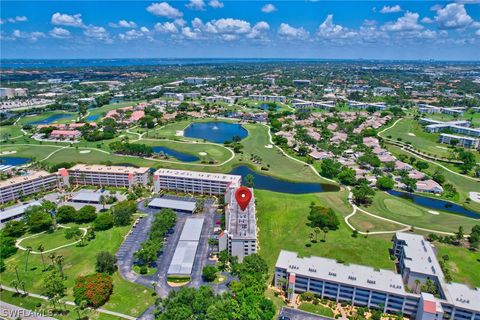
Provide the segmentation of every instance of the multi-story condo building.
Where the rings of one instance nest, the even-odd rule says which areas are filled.
[[[360,265],[339,263],[334,260],[318,257],[298,257],[297,253],[286,251],[281,251],[276,264],[274,283],[276,287],[284,289],[291,298],[294,293],[301,293],[309,291],[321,297],[339,301],[346,301],[354,305],[380,309],[386,313],[395,314],[400,313],[418,320],[426,320],[447,318],[457,320],[480,320],[480,288],[473,289],[463,284],[446,282],[436,256],[435,248],[420,235],[398,232],[394,238],[393,252],[398,262],[399,274],[390,270],[376,269]],[[427,279],[436,284],[436,296],[422,291],[422,285],[426,283]]]
[[[136,185],[147,186],[149,179],[149,168],[145,167],[135,168],[136,167],[116,166],[94,165],[78,164],[69,169],[59,169],[59,173],[65,185],[73,184],[78,185],[91,185],[104,186],[125,187],[130,188],[136,186]]]
[[[373,108],[376,110],[383,110],[387,109],[387,108],[386,104],[382,102],[376,103],[361,102],[350,100],[348,103],[349,107],[355,109],[365,110],[369,108]]]
[[[299,79],[295,79],[294,81],[293,79],[293,84],[297,86],[306,86],[311,84],[311,80]]]
[[[36,171],[30,172],[27,175],[17,176],[6,180],[0,181],[0,203],[2,204],[10,201],[14,201],[22,197],[45,191],[51,190],[60,186],[60,182],[56,173],[49,173],[45,171]]]
[[[181,101],[185,100],[184,99],[184,94],[180,93],[169,92],[165,92],[164,95],[165,98],[170,99]]]
[[[252,194],[252,198],[245,210],[241,209],[236,200],[235,195],[237,188],[229,188],[226,193],[225,198],[226,207],[225,208],[225,229],[219,236],[219,251],[227,250],[230,255],[238,257],[239,261],[243,261],[244,257],[257,252],[257,243],[255,207],[255,200],[253,196],[253,191],[251,188]]]
[[[480,139],[476,138],[469,137],[442,133],[439,138],[439,142],[446,144],[450,144],[454,142],[456,146],[460,146],[469,149],[479,149],[480,147]]]
[[[426,124],[425,129],[427,132],[434,133],[440,132],[444,130],[449,130],[458,134],[468,135],[469,136],[480,137],[480,128],[474,128],[470,127],[470,122],[466,120],[462,120],[445,122],[440,121],[426,118],[421,118],[419,123]]]
[[[202,84],[209,81],[215,80],[215,78],[209,77],[187,77],[183,79],[183,82],[189,84],[193,84],[197,85],[198,84]]]
[[[440,113],[446,114],[454,116],[461,116],[464,114],[465,108],[461,107],[450,108],[440,107],[430,105],[426,104],[420,104],[419,107],[419,112],[422,113],[427,113],[431,114]]]
[[[257,101],[272,102],[279,102],[284,103],[286,102],[286,98],[285,96],[269,95],[251,95],[250,94],[249,99]]]
[[[215,96],[211,96],[205,97],[205,101],[208,103],[222,102],[231,105],[235,102],[238,97],[234,96],[225,96],[213,95]]]
[[[329,110],[335,108],[336,104],[332,101],[307,101],[299,99],[294,99],[292,102],[292,106],[293,108],[302,110],[303,109],[318,108],[326,110]]]
[[[160,169],[155,172],[153,177],[154,187],[154,191],[158,193],[162,190],[170,190],[188,193],[194,193],[214,195],[225,194],[226,190],[231,187],[239,187],[241,183],[241,176],[237,175],[232,175],[213,173],[180,170],[164,169]]]

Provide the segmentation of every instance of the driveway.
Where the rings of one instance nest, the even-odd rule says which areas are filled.
[[[307,312],[296,309],[288,308],[283,306],[280,312],[279,318],[280,320],[282,316],[288,318],[292,320],[332,320],[333,318],[322,316],[317,315]]]

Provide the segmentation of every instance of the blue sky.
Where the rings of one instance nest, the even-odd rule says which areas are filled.
[[[209,57],[295,58],[376,59],[411,59],[480,60],[480,0],[466,0],[454,2],[436,1],[226,1],[219,0],[154,1],[1,1],[1,57],[6,58],[150,58],[173,57],[178,58]]]

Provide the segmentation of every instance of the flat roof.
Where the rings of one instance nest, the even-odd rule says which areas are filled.
[[[11,218],[24,213],[27,208],[33,206],[39,206],[42,204],[38,201],[34,201],[29,203],[20,205],[12,206],[0,211],[0,220],[3,220]]]
[[[405,295],[405,290],[401,275],[397,274],[392,271],[383,269],[375,269],[371,267],[353,264],[344,264],[338,263],[334,260],[315,256],[300,258],[296,252],[282,250],[280,253],[276,263],[276,268],[286,269],[288,272],[313,278],[325,280],[373,290],[381,291],[399,295]]]
[[[55,175],[57,175],[53,173],[49,173],[45,171],[31,171],[26,174],[27,175],[16,176],[6,180],[0,181],[0,187],[4,187],[17,184],[27,182],[36,179],[50,176]]]
[[[183,170],[160,169],[155,172],[155,175],[160,176],[178,177],[194,179],[212,181],[210,180],[218,181],[222,181],[234,183],[238,183],[240,185],[242,177],[239,175],[233,175],[214,173]]]
[[[125,166],[110,166],[91,164],[88,165],[84,164],[78,164],[67,170],[70,171],[77,171],[96,172],[103,173],[107,172],[116,173],[124,173],[129,174],[127,173],[142,174],[147,173],[149,169],[148,167],[138,167],[140,168]]]
[[[183,228],[167,273],[169,275],[189,275],[191,274],[194,262],[204,221],[204,218],[187,218]]]
[[[480,313],[480,288],[473,289],[464,284],[456,283],[451,283],[444,285],[448,291],[450,298],[449,302],[459,308],[462,308],[470,310],[474,310]]]
[[[75,202],[94,202],[99,203],[100,201],[101,193],[97,192],[80,191],[73,196],[71,200]]]
[[[147,205],[150,207],[163,208],[167,208],[175,210],[188,211],[192,212],[195,210],[196,206],[196,202],[190,201],[175,200],[171,199],[163,198],[155,198]]]

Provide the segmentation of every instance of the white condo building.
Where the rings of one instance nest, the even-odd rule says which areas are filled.
[[[237,175],[220,174],[216,173],[201,172],[182,170],[160,169],[155,172],[153,177],[154,187],[154,192],[158,193],[162,190],[170,190],[188,193],[194,193],[214,195],[225,194],[226,190],[231,187],[239,187],[241,183],[241,176]]]
[[[457,320],[480,320],[480,288],[470,288],[463,284],[446,282],[443,273],[437,260],[434,246],[420,235],[398,232],[394,238],[393,252],[398,262],[399,274],[390,270],[376,269],[360,265],[339,263],[334,260],[318,257],[299,257],[296,252],[281,251],[276,264],[274,283],[276,287],[286,289],[290,296],[294,293],[312,292],[320,297],[338,301],[346,301],[357,306],[365,306],[369,308],[383,308],[383,312],[393,314],[401,313],[407,316],[414,317],[418,320],[429,320],[446,318]],[[421,292],[421,287],[428,279],[432,280],[437,286],[438,295]]]
[[[257,241],[255,207],[255,200],[253,196],[253,191],[251,188],[252,198],[245,210],[242,211],[236,200],[235,195],[237,188],[229,188],[226,193],[225,198],[225,229],[219,236],[219,251],[227,250],[230,255],[238,257],[240,263],[247,256],[257,252]]]
[[[131,188],[136,185],[147,186],[149,179],[149,168],[145,167],[135,168],[136,167],[118,166],[92,165],[78,164],[69,169],[59,169],[59,173],[65,185],[69,185],[71,183],[77,185],[90,185],[105,186],[124,187]]]
[[[50,190],[59,187],[59,181],[57,173],[49,173],[45,171],[34,171],[22,176],[17,176],[6,180],[0,181],[0,203],[3,204],[10,201],[14,201],[24,196],[32,195],[33,194]]]

